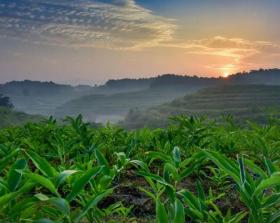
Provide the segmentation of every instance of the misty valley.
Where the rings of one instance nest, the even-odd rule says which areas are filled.
[[[190,115],[207,116],[213,118],[217,118],[223,115],[233,115],[237,118],[241,118],[264,119],[264,114],[268,115],[269,111],[278,109],[279,99],[280,70],[274,69],[270,70],[259,70],[232,75],[226,78],[205,78],[193,76],[163,75],[152,78],[140,79],[129,79],[109,80],[103,85],[96,86],[82,85],[75,86],[59,84],[53,82],[25,81],[14,81],[0,85],[0,93],[10,98],[10,100],[14,107],[13,110],[31,115],[45,117],[52,116],[60,120],[68,116],[74,117],[81,114],[87,122],[107,124],[105,123],[110,122],[131,128],[148,126],[153,127],[167,126],[168,117],[174,115]]]

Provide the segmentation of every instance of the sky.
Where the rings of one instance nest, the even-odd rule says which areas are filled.
[[[75,84],[91,84],[102,83],[109,79],[149,77],[169,73],[186,75],[211,76],[226,76],[237,72],[263,68],[275,68],[280,67],[280,0],[148,0],[0,0],[0,83],[12,80],[22,80],[26,79],[54,81]]]

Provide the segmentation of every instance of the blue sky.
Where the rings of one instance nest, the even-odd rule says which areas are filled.
[[[99,83],[111,78],[152,76],[165,73],[192,74],[204,76],[216,76],[263,67],[280,67],[280,29],[279,22],[280,1],[274,0],[200,0],[135,0],[0,0],[0,82],[25,79],[48,80],[73,83]]]

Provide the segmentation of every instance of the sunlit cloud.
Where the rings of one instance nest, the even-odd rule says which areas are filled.
[[[88,47],[95,47],[115,49],[123,49],[138,48],[156,45],[163,41],[171,40],[176,27],[173,20],[155,15],[150,11],[138,5],[132,0],[91,1],[89,0],[62,0],[58,1],[42,0],[26,0],[18,1],[14,0],[8,1],[0,0],[0,32],[2,37],[6,37],[20,39],[24,41],[32,41],[36,43],[54,45]]]
[[[212,56],[216,56],[220,57],[220,64],[208,64],[206,68],[213,70],[217,70],[217,72],[221,74],[238,72],[238,71],[254,67],[255,63],[247,58],[253,58],[255,56],[264,55],[269,56],[273,55],[280,56],[280,45],[271,42],[265,41],[252,41],[239,38],[228,38],[221,36],[216,36],[212,38],[208,38],[197,40],[190,40],[183,42],[177,42],[175,41],[162,44],[165,47],[173,47],[183,49],[185,49],[185,54],[191,55]],[[225,63],[224,60],[226,59],[230,59],[232,63]],[[262,65],[256,64],[260,67]]]

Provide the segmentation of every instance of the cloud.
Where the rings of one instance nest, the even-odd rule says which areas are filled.
[[[120,6],[127,6],[125,7],[135,5],[135,2],[132,0],[113,0],[112,3]]]
[[[205,56],[211,56],[211,58],[217,57],[218,59],[213,63],[209,62],[207,69],[221,71],[228,73],[232,73],[237,72],[241,70],[246,70],[258,68],[264,65],[259,62],[259,58],[264,61],[264,58],[272,58],[275,60],[280,58],[280,45],[272,42],[266,41],[258,41],[248,40],[240,38],[229,38],[221,36],[215,36],[211,38],[207,38],[196,40],[190,40],[182,42],[179,42],[175,40],[162,44],[163,47],[171,47],[176,48],[183,49],[185,54],[192,56],[192,55]],[[268,61],[265,62],[269,65]]]
[[[253,41],[247,40],[240,38],[228,38],[220,36],[215,36],[215,37],[196,40],[190,40],[182,42],[178,42],[174,41],[175,42],[164,43],[163,45],[167,47],[174,47],[188,49],[193,50],[194,53],[197,52],[197,54],[209,54],[226,55],[224,54],[226,51],[228,56],[236,56],[237,54],[256,53],[260,52],[264,53],[265,52],[270,53],[274,52],[275,53],[280,53],[280,45],[271,42],[265,41]]]
[[[216,37],[206,39],[198,40],[193,41],[193,44],[201,45],[205,47],[212,48],[220,49],[227,48],[225,49],[231,48],[232,50],[232,48],[236,49],[251,48],[255,46],[255,43],[250,41],[239,38],[228,38],[221,36],[214,36]]]
[[[0,32],[2,37],[15,38],[27,41],[39,42],[41,44],[88,47],[98,47],[114,49],[130,49],[151,46],[155,46],[164,41],[168,41],[172,40],[174,31],[176,27],[173,20],[155,15],[150,11],[138,5],[132,0],[105,0],[101,1],[85,0],[60,0],[56,1],[46,0],[0,0]]]
[[[180,41],[175,34],[177,28],[176,21],[165,17],[156,15],[151,11],[139,5],[133,0],[0,0],[0,37],[9,39],[13,38],[35,43],[49,45],[54,45],[70,47],[87,47],[126,50],[124,49],[135,50],[150,47],[157,47],[162,48],[166,51],[161,51],[168,55],[168,48],[178,48],[178,54],[183,53],[200,59],[202,58],[213,59],[207,66],[211,69],[230,71],[236,71],[249,68],[257,64],[258,58],[265,60],[265,58],[275,61],[279,59],[280,51],[280,45],[267,41],[248,40],[240,38],[230,38],[223,36],[217,36],[200,39]]]

